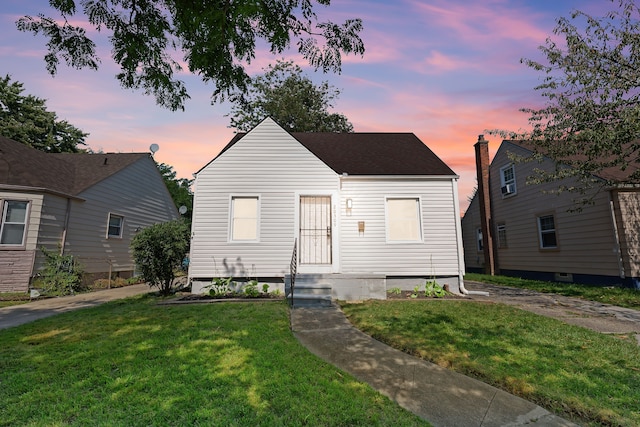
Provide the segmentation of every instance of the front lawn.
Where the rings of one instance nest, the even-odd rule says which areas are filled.
[[[321,425],[326,426],[363,425],[429,425],[375,391],[309,353],[294,337],[289,329],[287,305],[278,302],[229,303],[159,306],[153,297],[146,296],[109,303],[99,307],[71,312],[0,332],[0,425],[13,426],[80,425],[143,426],[157,425],[256,426]]]
[[[608,336],[501,304],[449,300],[389,301],[370,301],[360,304],[343,304],[342,308],[350,319],[358,328],[377,339],[403,351],[471,376],[520,396],[564,417],[571,418],[584,425],[639,426],[640,422],[640,349],[633,336]]]
[[[467,280],[521,288],[528,289],[540,292],[551,293],[614,305],[633,309],[640,310],[640,290],[625,288],[605,286],[598,286],[570,283],[538,281],[506,276],[494,276],[482,274],[468,273],[463,277]]]

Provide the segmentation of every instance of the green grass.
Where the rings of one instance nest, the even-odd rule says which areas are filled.
[[[493,276],[481,274],[467,273],[464,278],[468,280],[501,285],[529,289],[541,292],[551,293],[605,303],[633,309],[640,310],[640,291],[635,289],[627,288],[596,286],[568,283],[538,281],[504,276]]]
[[[633,426],[640,425],[640,347],[631,336],[615,337],[601,334],[517,309],[506,305],[449,300],[389,301],[369,301],[362,304],[344,304],[343,309],[353,324],[377,339],[406,352],[474,377],[532,401],[562,416],[575,419],[581,424]]]
[[[23,292],[0,292],[0,308],[16,305],[27,303],[31,301],[29,293]]]
[[[99,307],[71,312],[0,332],[0,425],[55,426],[77,425],[148,426],[153,425],[258,426],[429,425],[372,389],[314,356],[298,342],[290,331],[287,305],[279,302],[230,303],[159,306],[153,297],[146,296],[109,303]]]

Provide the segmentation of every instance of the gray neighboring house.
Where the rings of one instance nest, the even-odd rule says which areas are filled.
[[[203,292],[214,277],[254,278],[281,286],[289,271],[294,244],[297,240],[298,273],[330,285],[332,298],[349,299],[386,298],[387,289],[398,286],[410,289],[432,277],[455,292],[463,287],[462,278],[464,270],[458,198],[458,176],[421,141],[412,133],[289,133],[268,117],[249,133],[236,135],[222,151],[196,174],[194,189],[194,206],[189,274],[193,293]]]
[[[534,175],[534,169],[554,170],[554,162],[545,158],[540,164],[536,161],[513,163],[511,155],[528,158],[533,152],[523,144],[516,141],[503,141],[489,165],[487,142],[481,137],[476,145],[476,160],[478,167],[478,192],[473,198],[462,220],[466,269],[471,272],[482,272],[493,267],[496,273],[512,276],[544,280],[620,286],[640,288],[640,185],[626,183],[626,177],[638,168],[632,165],[625,171],[613,168],[602,171],[595,179],[604,179],[618,183],[599,192],[592,191],[593,205],[585,206],[581,212],[573,212],[575,193],[565,192],[558,194],[549,194],[560,185],[580,185],[571,180],[533,185],[525,185],[527,177]],[[484,198],[487,231],[483,232],[482,202]],[[481,190],[483,179],[488,184],[486,193]]]
[[[58,154],[45,153],[4,137],[0,138],[0,291],[28,291],[32,278],[43,265],[44,258],[40,248],[74,255],[91,277],[106,277],[110,273],[123,277],[131,276],[135,269],[129,246],[135,233],[146,226],[178,218],[178,212],[150,153]]]

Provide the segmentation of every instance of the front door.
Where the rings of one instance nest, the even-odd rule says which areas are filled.
[[[300,218],[299,241],[299,261],[301,265],[322,265],[327,266],[332,264],[332,213],[331,196],[300,196]]]

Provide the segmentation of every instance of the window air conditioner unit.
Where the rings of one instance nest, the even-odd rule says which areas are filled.
[[[503,195],[507,195],[515,193],[515,184],[508,184],[504,186],[501,189]]]

